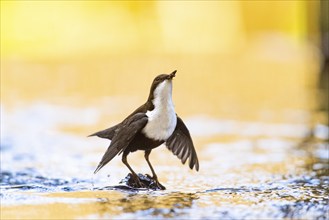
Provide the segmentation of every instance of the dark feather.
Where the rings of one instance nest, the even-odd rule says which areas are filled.
[[[88,136],[89,137],[93,136],[97,136],[101,138],[105,138],[111,140],[112,140],[115,134],[120,127],[123,122],[111,127],[104,130],[99,131]],[[145,113],[149,110],[153,110],[154,108],[154,106],[152,102],[146,102],[146,103],[138,108],[128,116],[127,117],[125,120],[125,121],[130,118],[137,113]]]
[[[121,123],[119,124],[118,124],[114,126],[109,128],[95,133],[88,136],[88,137],[93,136],[97,136],[101,138],[105,138],[111,140],[112,140],[115,134],[115,133],[119,127]]]
[[[189,166],[192,170],[194,166],[197,171],[199,170],[199,164],[198,159],[193,143],[192,139],[188,130],[186,126],[183,122],[182,119],[177,116],[177,124],[175,129],[173,133],[168,139],[166,142],[166,145],[169,150],[180,159],[181,159],[182,163],[185,164],[186,160],[189,159]]]
[[[142,130],[146,124],[148,120],[146,114],[142,113],[138,113],[124,120],[118,128],[117,128],[110,145],[105,153],[102,158],[94,173],[96,173],[104,166],[110,161],[118,154],[126,149],[126,148],[134,138],[136,134]]]

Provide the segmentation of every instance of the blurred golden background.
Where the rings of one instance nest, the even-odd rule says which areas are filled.
[[[319,49],[319,1],[118,1],[1,1],[1,102],[7,106],[39,101],[83,105],[91,105],[106,97],[127,98],[128,103],[122,115],[127,114],[146,99],[151,82],[156,75],[178,70],[174,88],[174,98],[179,114],[208,114],[222,117],[263,119],[264,114],[259,112],[277,112],[267,115],[264,119],[277,120],[284,116],[278,110],[300,109],[309,110],[315,107],[314,90],[319,71],[320,54]]]

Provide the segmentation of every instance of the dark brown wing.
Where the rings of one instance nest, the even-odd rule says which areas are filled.
[[[121,123],[118,124],[112,127],[108,128],[104,130],[99,131],[88,136],[88,137],[93,136],[97,136],[101,138],[105,138],[111,140],[112,140],[117,130],[121,125]],[[124,121],[125,121],[130,118],[134,115],[138,113],[146,113],[148,109],[149,110],[152,110],[154,107],[152,103],[153,102],[148,102],[138,108],[127,117]]]
[[[125,149],[130,143],[138,132],[142,130],[146,124],[148,120],[148,119],[145,113],[138,113],[124,120],[118,128],[117,128],[110,145],[105,153],[102,158],[94,173],[96,173],[104,166],[116,156],[116,155],[125,150]]]
[[[180,159],[184,165],[186,161],[189,157],[189,166],[192,170],[194,166],[197,171],[199,170],[199,164],[197,155],[189,132],[186,126],[183,122],[182,119],[177,116],[177,124],[175,129],[173,133],[168,139],[166,143],[167,148],[172,151],[174,155],[175,155]]]
[[[116,131],[119,127],[121,124],[121,123],[114,126],[101,131],[99,131],[95,133],[88,136],[88,137],[93,136],[97,136],[101,138],[105,138],[111,140],[112,140]]]

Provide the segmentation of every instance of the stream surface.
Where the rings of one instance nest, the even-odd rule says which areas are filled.
[[[128,170],[121,162],[121,158],[117,157],[94,176],[93,171],[110,142],[96,137],[87,138],[88,133],[79,131],[79,127],[94,128],[97,121],[102,117],[97,107],[79,108],[46,103],[35,103],[9,110],[2,106],[1,111],[1,174],[0,179],[1,219],[105,219],[109,218],[122,219],[163,219],[167,218],[188,219],[275,219],[280,218],[313,219],[328,219],[329,208],[328,204],[329,184],[328,161],[328,126],[321,124],[311,126],[307,123],[288,122],[269,122],[225,119],[207,115],[196,115],[183,118],[189,128],[194,140],[200,163],[200,172],[192,171],[163,146],[152,151],[150,159],[159,177],[160,181],[167,189],[163,191],[142,190],[131,190],[123,188],[114,188],[127,175]],[[128,160],[137,173],[150,173],[142,152],[129,155]],[[312,113],[305,111],[288,112],[303,118]]]

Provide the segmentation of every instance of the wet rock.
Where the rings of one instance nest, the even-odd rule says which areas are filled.
[[[166,188],[161,184],[157,181],[153,179],[150,175],[146,174],[144,175],[139,173],[138,175],[140,182],[146,187],[140,187],[133,177],[131,173],[129,173],[124,179],[120,181],[120,184],[125,184],[129,187],[136,189],[142,188],[143,189],[160,190],[165,190]]]

